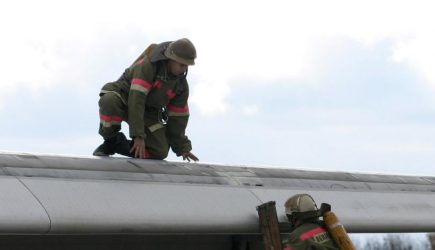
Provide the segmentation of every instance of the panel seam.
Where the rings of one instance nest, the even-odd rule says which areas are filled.
[[[48,234],[51,230],[52,225],[52,221],[50,216],[47,210],[41,201],[32,191],[21,179],[15,176],[14,176],[31,194],[34,197],[44,210],[49,220],[49,225],[48,230],[43,234]]]

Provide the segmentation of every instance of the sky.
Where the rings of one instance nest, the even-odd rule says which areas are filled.
[[[2,34],[0,50],[0,112],[1,116],[0,151],[89,156],[103,140],[98,134],[98,92],[105,83],[116,80],[149,44],[187,37],[195,44],[198,56],[195,66],[189,67],[190,100],[190,119],[187,133],[193,144],[193,152],[202,162],[254,166],[268,166],[322,170],[435,176],[435,27],[434,3],[430,1],[347,0],[313,1],[255,1],[134,1],[83,1],[16,0],[0,2],[0,29]],[[171,153],[168,160],[181,160]],[[123,131],[128,135],[128,125],[123,123]]]

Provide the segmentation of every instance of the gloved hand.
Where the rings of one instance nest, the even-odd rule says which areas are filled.
[[[130,153],[136,158],[145,159],[145,142],[144,138],[140,137],[135,137],[134,139],[134,143],[131,149],[130,148]]]
[[[183,160],[187,160],[189,163],[191,159],[192,160],[196,162],[196,161],[200,161],[199,160],[195,155],[190,152],[185,152],[187,153],[182,153],[181,155],[183,158]]]

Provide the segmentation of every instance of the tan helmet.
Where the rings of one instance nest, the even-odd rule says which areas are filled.
[[[285,212],[287,215],[291,215],[295,212],[306,212],[315,211],[317,210],[317,206],[313,198],[308,194],[296,194],[291,197],[286,201],[284,205],[285,207]]]
[[[184,38],[171,42],[165,51],[164,54],[166,57],[173,60],[186,65],[194,65],[195,63],[194,61],[196,57],[196,50],[192,42],[186,38]]]

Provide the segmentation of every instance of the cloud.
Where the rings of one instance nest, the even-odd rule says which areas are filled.
[[[195,105],[201,113],[205,114],[222,113],[227,112],[228,106],[224,99],[230,92],[230,87],[227,85],[225,80],[220,81],[216,79],[211,80],[211,82],[207,81],[204,77],[201,82],[196,86],[191,98],[190,99],[190,103]]]
[[[243,106],[241,111],[243,115],[247,116],[251,116],[256,115],[259,111],[259,109],[257,105],[245,105],[247,106]]]
[[[395,45],[393,50],[392,61],[405,64],[418,73],[429,83],[431,87],[435,90],[435,72],[433,69],[433,65],[435,65],[435,33],[429,33],[427,34],[419,34],[418,36],[399,42]]]
[[[189,73],[198,83],[193,83],[192,102],[203,114],[218,114],[227,112],[227,99],[231,94],[233,84],[255,80],[269,85],[279,79],[304,79],[316,74],[314,66],[326,64],[319,52],[324,40],[339,39],[350,39],[368,47],[389,39],[393,45],[391,58],[394,62],[407,64],[435,85],[435,76],[431,68],[435,57],[433,48],[434,32],[431,26],[435,18],[430,11],[433,7],[431,1],[346,1],[342,0],[322,1],[285,1],[273,0],[269,2],[259,1],[221,1],[212,3],[192,1],[166,1],[164,6],[160,2],[126,1],[90,1],[79,0],[67,3],[46,0],[38,1],[16,1],[3,4],[0,17],[3,36],[0,65],[3,70],[1,92],[16,92],[24,88],[36,91],[62,86],[66,77],[82,84],[90,81],[88,71],[99,70],[100,78],[105,80],[107,73],[97,66],[85,62],[113,60],[114,56],[94,58],[94,51],[110,51],[114,54],[125,53],[117,58],[129,62],[150,43],[184,37],[188,37],[196,44],[198,52],[197,64]],[[120,41],[124,38],[130,42],[113,43],[113,39]],[[133,36],[145,38],[141,41]],[[122,72],[111,73],[117,76]]]
[[[385,152],[389,153],[408,154],[415,154],[430,153],[435,151],[435,145],[428,143],[395,143],[393,144],[386,144],[374,145],[370,147],[370,150],[373,150],[373,152]]]

